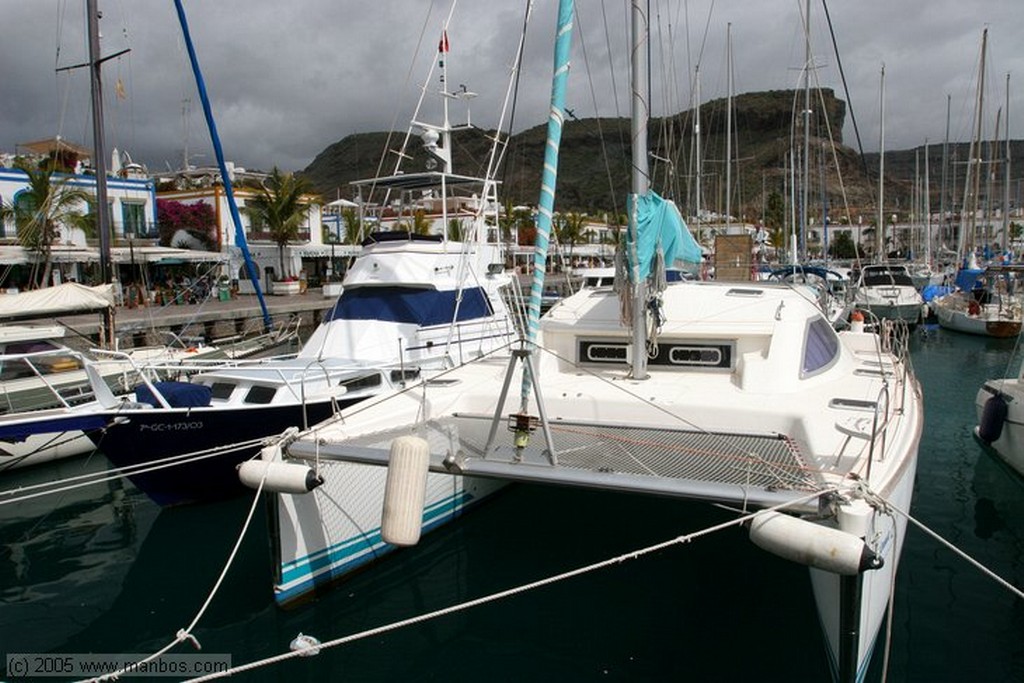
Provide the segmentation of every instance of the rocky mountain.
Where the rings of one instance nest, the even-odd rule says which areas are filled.
[[[804,117],[794,121],[794,112],[802,111],[803,91],[786,90],[742,94],[733,98],[733,135],[730,207],[733,214],[754,222],[762,217],[770,194],[787,197],[792,149],[802,159]],[[629,119],[569,119],[563,131],[556,210],[622,214],[629,187]],[[843,143],[842,132],[847,106],[826,88],[815,95],[807,121],[810,128],[808,163],[811,179],[808,204],[811,215],[819,217],[826,197],[832,221],[849,213],[854,223],[860,215],[867,224],[877,213],[877,153],[862,156]],[[303,172],[326,198],[352,197],[351,181],[394,170],[397,156],[389,152],[382,160],[382,150],[398,150],[406,133],[371,133],[350,135],[324,149]],[[698,142],[694,124],[698,112],[691,110],[649,122],[652,187],[664,196],[676,199],[686,214],[692,214],[697,206],[695,161]],[[700,107],[700,156],[704,159],[699,180],[701,210],[719,213],[725,212],[727,102],[723,97]],[[500,172],[501,196],[512,205],[533,205],[537,202],[547,123],[511,135]],[[915,149],[886,152],[885,213],[908,213],[915,179]],[[483,175],[495,131],[475,129],[457,132],[453,141],[454,166],[459,174]],[[933,208],[938,209],[942,144],[929,146]],[[413,140],[403,169],[425,169],[427,156]],[[967,158],[967,143],[949,146],[959,159]],[[1012,155],[1022,159],[1024,142],[1015,141]],[[950,198],[961,194],[952,194],[953,170],[949,170]],[[923,175],[923,156],[918,156],[918,172]]]

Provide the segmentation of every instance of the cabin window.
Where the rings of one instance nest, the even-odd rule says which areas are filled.
[[[830,366],[837,359],[839,348],[839,340],[834,330],[827,320],[819,316],[808,325],[805,340],[801,377],[805,378],[814,375]]]
[[[379,387],[381,384],[381,377],[379,373],[374,373],[364,376],[347,380],[342,379],[339,383],[340,386],[344,386],[348,391],[354,391],[360,389]]]
[[[229,399],[235,388],[235,384],[224,382],[214,382],[212,385],[212,391],[211,398],[218,400],[225,400]]]
[[[413,369],[397,370],[391,370],[391,381],[394,382],[414,381],[418,379],[420,375],[420,371],[418,367]]]
[[[245,403],[256,404],[267,404],[271,403],[277,391],[274,387],[257,386],[259,385],[250,388],[244,400]]]

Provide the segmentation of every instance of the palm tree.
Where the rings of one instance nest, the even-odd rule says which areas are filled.
[[[13,165],[27,175],[28,189],[20,193],[13,206],[0,206],[0,222],[14,221],[19,241],[23,247],[36,254],[30,277],[30,286],[41,287],[49,280],[52,266],[51,257],[51,246],[59,239],[61,226],[86,226],[89,222],[78,209],[89,197],[88,193],[81,189],[70,187],[67,180],[55,180],[52,176],[52,161],[48,161],[37,167],[26,159],[18,158]]]
[[[425,210],[417,209],[414,213],[412,219],[412,227],[411,232],[418,235],[426,235],[430,234],[432,223],[426,216]]]
[[[284,174],[275,166],[254,197],[246,201],[246,209],[252,220],[266,227],[272,239],[278,247],[281,272],[280,278],[290,277],[284,258],[284,252],[287,245],[298,237],[300,228],[307,219],[308,209],[307,197],[312,191],[312,187],[308,180],[290,173]]]
[[[576,245],[584,241],[584,229],[587,219],[587,215],[575,212],[570,212],[562,216],[557,227],[557,234],[559,242],[564,246],[568,245],[568,260],[571,265],[572,263],[573,252]]]
[[[461,242],[465,238],[463,224],[461,220],[452,217],[448,222],[447,236],[450,241]]]
[[[349,244],[356,245],[361,241],[361,227],[358,214],[354,208],[346,208],[341,213],[341,217],[344,223],[345,228],[344,235],[344,242]]]

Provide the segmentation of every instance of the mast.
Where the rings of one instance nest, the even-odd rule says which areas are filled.
[[[984,253],[988,254],[992,239],[994,238],[992,224],[992,207],[993,187],[995,180],[995,170],[994,166],[997,162],[997,156],[999,148],[999,137],[1001,130],[1002,109],[998,108],[996,116],[993,139],[988,146],[988,169],[986,173],[986,201],[984,205],[984,223],[983,227],[984,243]]]
[[[538,203],[537,233],[535,243],[533,275],[528,303],[527,340],[532,343],[536,340],[539,329],[540,307],[552,222],[559,158],[559,150],[565,116],[565,102],[571,49],[572,21],[574,6],[573,0],[560,0],[554,54],[554,69],[540,195]],[[524,374],[523,389],[524,411],[529,387],[528,380]]]
[[[793,265],[799,262],[799,243],[797,237],[797,213],[795,209],[796,205],[796,167],[795,150],[791,149],[788,154],[789,158],[789,196],[790,200],[789,204],[791,208],[790,213],[790,261]]]
[[[1003,252],[1006,253],[1010,244],[1009,237],[1009,229],[1010,223],[1009,218],[1010,168],[1011,151],[1009,126],[1010,120],[1010,113],[1009,106],[1010,102],[1009,93],[1010,74],[1006,73],[1006,96],[1005,137],[1004,176],[1003,191],[1002,214],[1002,240],[1001,244]]]
[[[930,219],[931,211],[930,199],[929,148],[928,140],[926,137],[925,142],[924,165],[923,199],[924,223],[924,244],[925,252],[924,256],[925,262],[929,267],[932,263],[931,236],[931,223]]]
[[[980,152],[982,128],[986,51],[987,53],[987,27],[983,31],[979,73],[979,81],[975,115],[975,132],[971,142],[965,182],[965,194],[964,201],[965,213],[969,214],[966,218],[966,230],[963,216],[961,220],[961,256],[966,255],[966,249],[970,250],[972,257],[975,247],[978,197],[980,189],[980,165],[974,170],[974,174],[972,179],[972,169],[979,161],[976,157]],[[969,202],[967,193],[971,195]]]
[[[630,267],[632,272],[633,304],[633,346],[631,375],[635,379],[645,379],[647,375],[646,324],[646,282],[640,278],[640,268],[637,253],[639,233],[637,218],[640,198],[648,193],[649,183],[647,127],[649,114],[644,89],[647,84],[647,18],[642,6],[642,0],[632,0],[631,50],[631,134],[632,176],[632,209],[629,219],[632,249],[630,256]]]
[[[107,166],[104,133],[104,121],[102,95],[101,65],[104,60],[100,53],[100,35],[98,23],[100,16],[97,0],[87,0],[86,4],[91,102],[94,146],[93,160],[96,182],[96,212],[100,257],[99,262],[101,283],[108,284],[112,282],[111,265],[111,229],[109,212],[107,184]],[[103,310],[99,342],[102,348],[115,348],[115,308],[111,306]],[[124,50],[109,57],[113,58],[128,51]]]
[[[879,164],[879,180],[878,223],[876,235],[875,263],[882,263],[885,243],[884,234],[885,230],[884,209],[884,142],[885,98],[884,82],[885,68],[883,62],[881,70],[880,105]]]
[[[941,186],[940,199],[940,242],[944,240],[943,234],[947,225],[946,209],[947,187],[948,151],[950,119],[951,95],[947,94],[947,105],[945,135],[942,150]]]
[[[176,10],[203,108],[205,117],[217,160],[225,193],[235,229],[236,243],[242,253],[249,277],[252,282],[261,308],[265,329],[269,332],[272,328],[272,321],[259,282],[259,275],[249,253],[246,237],[234,195],[231,176],[227,168],[208,96],[191,37],[181,0],[174,0]]]
[[[694,124],[695,146],[695,213],[697,236],[701,236],[702,186],[701,128],[701,110],[700,105],[701,101],[700,86],[700,65],[695,66],[695,115]]]
[[[810,113],[810,90],[809,79],[811,66],[810,29],[810,0],[806,0],[805,17],[805,54],[804,77],[804,104],[803,111],[804,129],[802,171],[800,242],[799,256],[801,260],[805,260],[807,256],[807,239],[808,217],[809,185]]]
[[[100,15],[96,0],[87,0],[88,34],[88,45],[90,69],[90,82],[94,147],[93,165],[95,170],[97,203],[96,209],[100,251],[100,277],[103,284],[111,283],[110,260],[110,226],[107,185],[107,167],[104,134],[101,74],[100,39],[98,23]]]
[[[732,160],[732,114],[733,80],[731,34],[731,21],[727,26],[727,84],[726,153],[725,165],[726,169],[726,203],[725,207],[726,232],[728,235],[731,225],[731,182]]]

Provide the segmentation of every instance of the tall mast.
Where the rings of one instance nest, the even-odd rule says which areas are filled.
[[[946,214],[947,182],[948,156],[948,151],[950,119],[951,95],[947,94],[947,105],[945,134],[942,151],[941,187],[940,198],[940,240],[944,239],[943,236],[947,223]]]
[[[695,145],[695,208],[696,230],[699,239],[701,235],[702,186],[701,127],[701,110],[700,77],[699,64],[695,67],[695,116],[694,123]]]
[[[726,201],[725,210],[726,229],[727,235],[731,224],[731,182],[732,160],[732,113],[733,79],[731,36],[731,23],[727,23],[727,84],[726,153],[725,165],[726,169]]]
[[[1004,176],[1003,191],[1002,214],[1002,240],[1001,244],[1004,254],[1009,246],[1009,218],[1010,170],[1011,149],[1010,140],[1010,132],[1009,128],[1010,118],[1009,104],[1010,104],[1009,92],[1010,74],[1006,73],[1006,96],[1005,137]]]
[[[980,166],[976,157],[980,152],[982,129],[986,51],[987,50],[987,27],[983,32],[979,74],[978,94],[976,103],[975,122],[975,132],[971,144],[967,170],[968,178],[965,182],[965,187],[970,187],[970,202],[965,195],[964,201],[965,209],[968,213],[966,234],[961,233],[961,240],[964,244],[965,249],[970,249],[972,255],[975,247],[976,231],[977,207],[980,188]],[[972,166],[976,166],[974,174],[971,179]]]
[[[631,375],[635,379],[645,379],[647,375],[646,326],[646,283],[639,276],[640,269],[636,251],[639,243],[637,216],[640,198],[648,194],[649,182],[647,129],[649,113],[645,92],[647,82],[647,40],[648,30],[647,19],[641,0],[632,0],[631,43],[631,83],[631,133],[633,209],[629,218],[629,228],[632,234],[633,253],[630,260],[633,273],[632,281],[633,293],[633,346]]]
[[[875,262],[880,264],[884,251],[885,242],[884,235],[885,231],[884,208],[884,155],[885,151],[884,144],[885,100],[885,91],[884,84],[885,68],[883,63],[881,69],[880,105],[879,163],[878,214],[878,224],[876,232],[876,239]]]
[[[100,278],[103,284],[111,283],[110,254],[110,227],[107,185],[107,166],[104,136],[101,72],[100,39],[98,23],[100,16],[96,0],[87,0],[88,41],[90,81],[94,146],[93,164],[96,180],[96,206],[97,226],[99,233],[100,261]]]
[[[932,261],[931,238],[931,227],[930,218],[931,212],[930,197],[929,148],[928,139],[926,138],[925,143],[924,166],[923,203],[924,217],[925,215],[924,231],[925,262],[931,266]]]
[[[804,77],[804,106],[803,110],[804,130],[802,170],[802,183],[800,233],[800,260],[806,260],[808,217],[809,183],[810,113],[810,88],[809,81],[811,66],[810,29],[810,0],[806,0],[805,17],[805,54]]]

